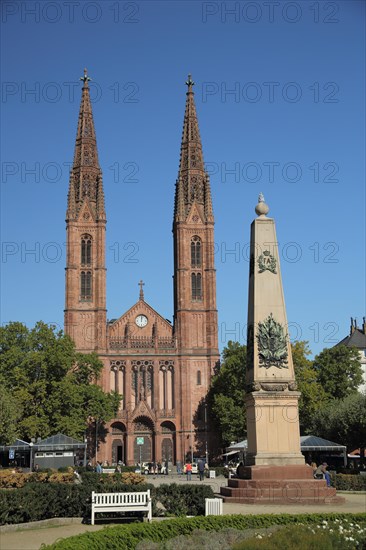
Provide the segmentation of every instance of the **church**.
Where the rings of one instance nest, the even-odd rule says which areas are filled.
[[[74,341],[79,352],[96,352],[103,364],[102,376],[99,382],[106,392],[114,390],[123,396],[116,418],[104,425],[96,426],[98,446],[97,454],[98,460],[131,465],[141,461],[168,461],[174,464],[197,455],[206,456],[210,435],[207,422],[205,399],[215,367],[219,361],[218,338],[218,322],[216,304],[216,274],[214,262],[214,219],[209,177],[205,170],[193,89],[194,82],[188,77],[178,176],[176,180],[173,217],[174,291],[174,315],[172,325],[145,301],[142,280],[140,284],[139,300],[118,318],[107,322],[106,297],[106,267],[105,258],[107,213],[105,207],[102,172],[98,158],[97,144],[88,84],[89,79],[85,70],[84,75],[73,163],[70,175],[66,217],[67,242],[65,296],[65,331]],[[123,199],[128,203],[128,195]]]

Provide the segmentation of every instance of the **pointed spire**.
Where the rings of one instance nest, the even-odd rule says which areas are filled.
[[[87,196],[96,214],[103,218],[104,212],[104,201],[102,179],[102,174],[99,164],[95,130],[90,97],[89,82],[91,80],[87,73],[87,69],[84,69],[84,76],[79,79],[83,82],[81,102],[80,106],[76,139],[72,172],[72,177],[70,177],[70,182],[69,197],[73,194],[76,205],[77,212],[85,198]],[[75,187],[71,193],[71,186]]]
[[[195,200],[197,204],[202,205],[204,212],[212,212],[211,195],[209,187],[209,179],[204,167],[203,154],[193,90],[194,83],[190,74],[186,82],[187,87],[185,112],[184,119],[182,136],[180,160],[179,173],[176,187],[175,206],[175,219],[178,217],[185,219],[191,205]]]

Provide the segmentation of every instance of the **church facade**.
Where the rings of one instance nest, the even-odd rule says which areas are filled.
[[[174,317],[172,325],[145,301],[142,280],[140,284],[139,300],[116,320],[107,322],[105,249],[106,243],[106,214],[102,174],[99,164],[95,130],[89,93],[88,77],[85,71],[83,83],[73,164],[70,175],[66,220],[67,242],[65,314],[65,331],[75,342],[77,350],[81,352],[96,352],[104,365],[100,382],[105,391],[115,390],[123,396],[116,418],[106,424],[96,425],[98,443],[97,460],[106,460],[110,463],[121,461],[129,465],[142,461],[183,461],[194,454],[205,455],[210,436],[208,432],[205,399],[215,367],[219,360],[218,341],[218,324],[216,304],[216,275],[214,261],[214,220],[209,177],[205,169],[191,77],[188,78],[178,177],[176,181],[173,218],[174,288]]]

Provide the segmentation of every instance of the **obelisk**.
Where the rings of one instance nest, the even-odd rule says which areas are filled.
[[[228,487],[221,487],[220,492],[225,502],[275,504],[297,503],[308,504],[343,503],[345,499],[337,496],[335,488],[326,486],[325,480],[314,480],[312,468],[306,464],[300,448],[298,405],[300,394],[297,390],[290,346],[277,240],[274,220],[267,217],[269,209],[261,193],[255,210],[258,217],[251,224],[250,262],[249,285],[246,393],[245,402],[246,406],[248,449],[245,465],[238,466],[236,479],[228,479]]]
[[[264,201],[264,197],[261,193],[255,210],[258,217],[251,223],[250,262],[248,308],[248,333],[247,346],[248,352],[246,386],[246,404],[248,444],[247,465],[287,465],[304,464],[304,459],[300,449],[300,437],[298,413],[298,402],[300,394],[296,389],[296,385],[289,338],[286,312],[280,266],[280,261],[274,219],[267,217],[269,208]]]

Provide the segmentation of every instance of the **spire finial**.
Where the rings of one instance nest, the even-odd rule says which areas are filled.
[[[188,74],[188,79],[185,83],[188,87],[188,91],[192,91],[192,88],[195,84],[193,80],[192,79],[192,75],[190,74]]]
[[[84,86],[88,86],[88,82],[92,79],[88,76],[87,72],[87,68],[84,68],[84,76],[82,77],[80,77],[80,81],[81,79],[84,83]]]
[[[255,211],[258,216],[262,218],[267,216],[265,215],[269,213],[269,208],[265,201],[263,193],[261,192],[258,197],[258,203],[255,208]]]
[[[142,300],[144,300],[144,294],[143,287],[145,284],[141,279],[140,282],[138,284],[140,287],[139,299]]]

